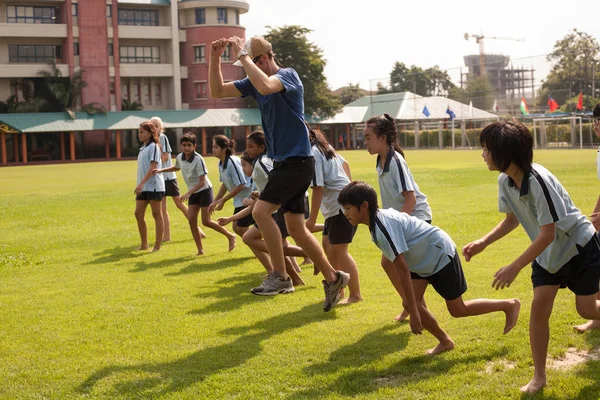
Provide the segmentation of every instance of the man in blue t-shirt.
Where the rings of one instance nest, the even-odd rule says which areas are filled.
[[[285,270],[284,256],[280,232],[271,216],[279,207],[283,211],[289,233],[313,261],[324,277],[325,301],[324,310],[328,311],[339,302],[340,291],[349,282],[349,275],[341,271],[336,271],[327,260],[318,242],[305,226],[304,217],[304,196],[314,175],[314,161],[311,155],[307,128],[304,122],[304,87],[296,71],[291,68],[285,68],[274,55],[271,44],[262,37],[254,37],[246,41],[236,36],[227,39],[223,38],[212,42],[209,70],[209,79],[211,95],[216,98],[252,96],[258,103],[267,144],[267,155],[274,160],[274,166],[269,176],[268,182],[254,206],[253,216],[260,228],[269,252],[275,272],[266,278],[261,286],[251,290],[253,294],[270,296],[293,292],[293,285]],[[228,45],[238,60],[234,65],[242,66],[248,76],[240,81],[224,83],[221,70],[221,56]]]

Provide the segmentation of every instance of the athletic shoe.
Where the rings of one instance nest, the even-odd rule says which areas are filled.
[[[341,271],[336,271],[337,280],[328,284],[325,280],[322,281],[324,288],[325,294],[324,311],[326,312],[336,306],[340,298],[341,294],[341,289],[346,287],[350,279],[350,275],[348,273]]]
[[[285,294],[290,293],[295,291],[291,278],[289,277],[285,280],[275,273],[271,274],[264,280],[262,285],[258,287],[251,290],[251,294],[266,296],[274,296],[278,294]]]

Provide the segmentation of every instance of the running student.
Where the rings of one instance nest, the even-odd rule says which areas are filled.
[[[147,227],[145,220],[145,212],[149,203],[155,223],[155,242],[152,252],[160,250],[164,227],[161,209],[161,202],[165,194],[165,188],[163,174],[153,174],[153,171],[159,167],[161,160],[161,149],[159,143],[158,131],[153,123],[148,121],[140,124],[138,131],[138,138],[142,143],[137,160],[138,165],[137,172],[137,185],[134,191],[136,195],[136,205],[134,214],[136,219],[141,240],[141,244],[138,250],[148,250]]]
[[[234,210],[234,215],[246,208],[243,204],[244,199],[250,196],[252,189],[251,179],[245,176],[242,169],[240,159],[234,155],[235,141],[223,135],[217,135],[213,137],[213,155],[219,159],[219,176],[222,183],[216,197],[209,207],[210,213],[222,210],[224,203],[233,198]],[[234,231],[241,237],[254,222],[251,215],[249,215],[237,220],[233,224]]]
[[[546,359],[550,333],[549,321],[556,295],[560,287],[567,287],[576,294],[576,310],[585,319],[600,320],[600,303],[596,299],[600,277],[600,247],[598,237],[592,224],[575,206],[561,183],[545,167],[533,163],[533,140],[528,128],[516,122],[495,122],[484,128],[480,135],[480,142],[483,149],[482,155],[489,170],[501,172],[498,179],[499,191],[499,211],[506,214],[502,222],[480,239],[470,243],[463,248],[463,254],[468,261],[491,244],[502,238],[521,224],[532,241],[529,247],[511,263],[501,268],[495,273],[492,285],[497,289],[509,287],[519,273],[527,264],[532,263],[533,298],[530,319],[530,343],[534,366],[534,375],[532,380],[520,389],[527,393],[537,393],[546,383]]]
[[[162,212],[164,224],[163,238],[162,241],[166,242],[171,240],[170,224],[170,220],[167,207],[167,197],[171,197],[175,205],[188,220],[188,209],[181,199],[177,179],[175,172],[163,172],[163,176],[165,181],[165,196],[162,201]],[[160,117],[155,116],[149,120],[157,127],[159,134],[159,141],[162,152],[161,159],[161,164],[160,168],[163,170],[169,169],[172,165],[172,149],[168,138],[164,131],[163,123]],[[205,239],[206,235],[200,230],[199,231],[201,236]]]
[[[192,234],[198,251],[197,255],[204,254],[202,243],[202,232],[198,227],[198,214],[201,213],[202,224],[206,227],[210,228],[222,234],[228,239],[230,252],[235,246],[235,235],[225,229],[215,222],[210,219],[210,214],[208,208],[213,201],[213,195],[212,186],[208,176],[208,172],[203,157],[196,152],[196,138],[194,134],[190,133],[185,133],[180,140],[182,151],[177,157],[175,165],[155,172],[161,173],[181,170],[188,189],[188,191],[181,197],[182,201],[188,201],[187,217]]]
[[[429,283],[445,299],[447,308],[453,317],[465,317],[503,311],[506,317],[504,333],[508,333],[517,323],[521,303],[517,299],[499,300],[479,299],[464,301],[462,295],[467,291],[467,286],[455,244],[444,231],[417,218],[391,208],[379,211],[377,204],[377,194],[371,186],[364,182],[354,181],[341,191],[338,199],[350,224],[354,226],[361,224],[369,226],[372,240],[397,271],[403,290],[403,305],[410,313],[410,325],[413,333],[420,334],[423,328],[431,333],[440,342],[435,348],[428,350],[426,354],[437,354],[453,349],[455,344],[450,337],[440,326],[423,301],[423,297]]]
[[[322,245],[329,261],[334,268],[350,273],[350,279],[348,285],[349,297],[340,302],[348,304],[362,301],[357,264],[347,250],[356,232],[356,227],[351,225],[343,214],[342,209],[337,200],[341,190],[350,183],[349,175],[350,171],[348,164],[333,148],[320,130],[309,129],[309,137],[312,146],[311,150],[315,161],[315,174],[311,184],[312,190],[312,199],[310,216],[306,222],[309,231],[316,223],[317,217],[320,210],[325,220],[322,238]]]
[[[377,154],[376,168],[381,196],[382,205],[384,209],[391,208],[418,218],[428,223],[432,222],[432,213],[426,197],[420,190],[412,175],[404,157],[404,153],[397,139],[397,129],[394,119],[388,114],[368,119],[363,132],[365,149],[371,154]],[[381,263],[389,278],[400,295],[402,295],[400,281],[395,269],[390,261],[383,257]],[[395,321],[403,321],[408,317],[408,313],[404,309],[401,314],[395,317]]]
[[[314,174],[314,160],[311,155],[307,129],[304,123],[304,87],[296,71],[291,68],[284,68],[274,55],[271,44],[262,37],[254,37],[244,42],[240,37],[224,38],[212,42],[209,70],[210,94],[216,98],[252,96],[258,103],[267,144],[267,156],[275,161],[267,184],[253,208],[253,215],[261,230],[275,270],[273,277],[267,277],[260,287],[253,289],[253,293],[279,293],[289,291],[293,284],[286,272],[281,234],[277,225],[271,216],[278,208],[282,208],[289,234],[310,258],[325,277],[324,284],[325,295],[324,310],[328,311],[339,302],[341,289],[347,285],[349,278],[348,273],[334,270],[326,258],[316,239],[307,229],[303,219],[305,208],[304,197]],[[227,46],[231,46],[232,52],[238,60],[235,64],[243,67],[248,77],[238,81],[225,83],[221,71],[221,57]]]

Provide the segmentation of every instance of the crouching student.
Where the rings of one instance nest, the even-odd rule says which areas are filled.
[[[353,181],[340,192],[338,199],[350,224],[354,226],[361,224],[369,226],[373,242],[381,249],[383,256],[392,262],[400,277],[403,291],[403,305],[410,314],[410,326],[413,333],[420,334],[424,328],[438,339],[439,343],[435,348],[428,350],[426,354],[437,354],[453,349],[455,344],[450,337],[440,326],[423,301],[424,293],[430,283],[445,300],[448,310],[453,317],[465,317],[503,311],[505,316],[504,334],[508,333],[517,323],[521,303],[517,299],[501,300],[480,299],[464,301],[462,295],[467,291],[467,286],[455,244],[443,230],[417,218],[393,209],[379,210],[377,204],[377,194],[371,186],[364,182]]]
[[[213,201],[212,185],[208,177],[208,172],[202,156],[196,152],[196,137],[191,133],[185,133],[180,140],[182,152],[177,156],[175,166],[158,170],[154,173],[181,171],[189,191],[181,197],[182,201],[188,201],[189,206],[187,215],[191,231],[198,250],[197,256],[204,254],[202,243],[202,233],[198,227],[198,215],[200,212],[203,225],[220,233],[228,239],[230,252],[235,247],[235,235],[210,219],[209,207]]]
[[[545,167],[533,163],[533,139],[528,129],[519,123],[502,121],[493,123],[484,128],[480,135],[480,143],[483,149],[482,155],[489,170],[501,172],[498,179],[499,193],[499,211],[506,214],[505,218],[487,234],[480,239],[470,243],[463,248],[463,254],[467,261],[484,250],[488,246],[508,234],[521,224],[532,241],[529,247],[511,263],[498,270],[494,276],[493,286],[497,289],[508,288],[521,270],[528,264],[532,264],[531,278],[534,292],[530,317],[530,343],[534,366],[534,375],[531,381],[520,389],[528,394],[538,392],[546,383],[546,359],[550,333],[549,320],[559,288],[567,287],[576,294],[576,311],[584,318],[600,321],[600,303],[596,297],[599,290],[600,270],[600,246],[593,224],[576,208],[567,192],[558,180]]]

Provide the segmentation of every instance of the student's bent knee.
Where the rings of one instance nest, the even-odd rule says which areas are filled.
[[[600,316],[600,312],[597,305],[596,299],[596,295],[592,295],[590,296],[577,296],[576,301],[576,308],[578,313],[581,317],[586,319],[597,320]]]
[[[448,310],[451,316],[455,318],[459,318],[465,316],[465,307],[463,301],[454,300],[452,301],[446,301],[447,307]]]

